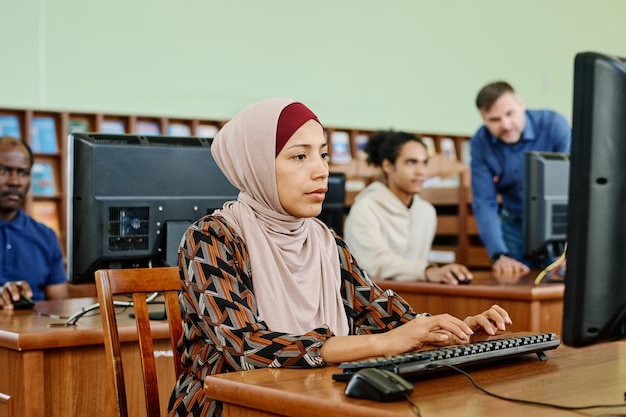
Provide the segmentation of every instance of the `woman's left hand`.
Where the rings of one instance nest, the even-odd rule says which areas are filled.
[[[492,307],[478,315],[465,317],[464,321],[473,331],[481,330],[490,335],[495,335],[498,330],[502,331],[506,330],[506,326],[512,324],[512,321],[507,311],[498,305],[494,304]]]

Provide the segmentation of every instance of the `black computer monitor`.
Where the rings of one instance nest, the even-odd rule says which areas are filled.
[[[523,215],[522,219],[523,231],[523,255],[528,258],[541,258],[549,260],[557,257],[563,252],[566,239],[567,214],[569,175],[569,154],[562,153],[533,151],[525,153],[523,164]]]
[[[334,230],[337,235],[343,236],[343,227],[345,214],[346,176],[344,173],[336,172],[330,172],[328,180],[328,190],[325,199],[323,203],[322,210],[318,218],[324,222],[330,229]]]
[[[94,282],[94,271],[101,268],[120,268],[176,265],[178,247],[183,233],[190,223],[222,206],[226,201],[237,199],[238,191],[226,178],[215,162],[210,152],[211,138],[76,133],[69,136],[67,212],[67,259],[68,281],[75,283]]]
[[[571,150],[567,233],[568,241],[563,318],[562,340],[566,345],[581,346],[607,340],[624,339],[626,335],[626,59],[601,53],[585,52],[576,55],[574,63],[573,134]]]

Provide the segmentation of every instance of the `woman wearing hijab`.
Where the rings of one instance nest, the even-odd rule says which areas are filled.
[[[381,290],[362,271],[342,240],[315,217],[321,212],[329,175],[328,150],[322,126],[313,112],[302,104],[287,98],[276,98],[254,104],[241,111],[218,132],[212,144],[212,155],[226,176],[240,191],[238,199],[195,222],[183,237],[178,255],[183,287],[180,297],[185,332],[180,343],[184,370],[170,398],[169,416],[221,416],[221,403],[204,396],[203,383],[206,375],[268,367],[312,368],[374,356],[387,356],[411,351],[426,345],[444,345],[468,342],[474,331],[480,329],[491,335],[512,323],[506,311],[497,305],[478,315],[461,320],[446,314],[433,316],[415,313],[408,304],[395,293]]]

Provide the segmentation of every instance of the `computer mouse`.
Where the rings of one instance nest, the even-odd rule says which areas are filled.
[[[20,295],[20,299],[18,301],[14,301],[13,304],[13,308],[17,310],[18,309],[28,309],[33,308],[35,304],[33,300],[30,298],[24,295]]]
[[[345,393],[349,397],[366,399],[384,402],[389,402],[405,400],[407,395],[409,395],[413,392],[414,386],[404,378],[390,371],[374,368],[365,368],[355,373],[346,386]]]
[[[453,272],[452,273],[453,275],[459,284],[469,284],[471,283],[471,279],[467,278],[466,276],[462,276],[462,277],[457,274]]]

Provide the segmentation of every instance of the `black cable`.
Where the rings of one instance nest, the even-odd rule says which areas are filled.
[[[65,326],[75,326],[80,319],[89,313],[100,308],[100,303],[96,303],[89,306],[81,308],[81,310],[76,313],[66,320],[63,324]],[[124,307],[124,312],[127,307],[132,307],[133,305],[132,301],[125,302],[121,301],[114,301],[114,305],[117,307]]]
[[[412,399],[410,394],[405,394],[405,398],[406,398],[409,404],[416,415],[418,417],[422,417],[420,409],[418,405]]]
[[[443,365],[458,372],[465,375],[476,388],[486,394],[499,399],[518,403],[548,407],[565,410],[583,410],[597,408],[610,408],[625,407],[626,403],[618,404],[604,404],[581,406],[566,406],[555,404],[509,397],[503,396],[489,391],[478,384],[471,375],[457,367],[452,365]]]
[[[62,325],[67,327],[68,326],[73,326],[77,325],[77,322],[88,313],[89,313],[100,308],[100,303],[96,303],[89,306],[81,308],[82,309],[67,319]],[[133,307],[133,301],[120,301],[114,300],[114,306],[119,307],[124,307],[123,313],[127,309],[125,308]],[[155,292],[145,299],[148,304],[159,303],[154,301],[160,293]]]

